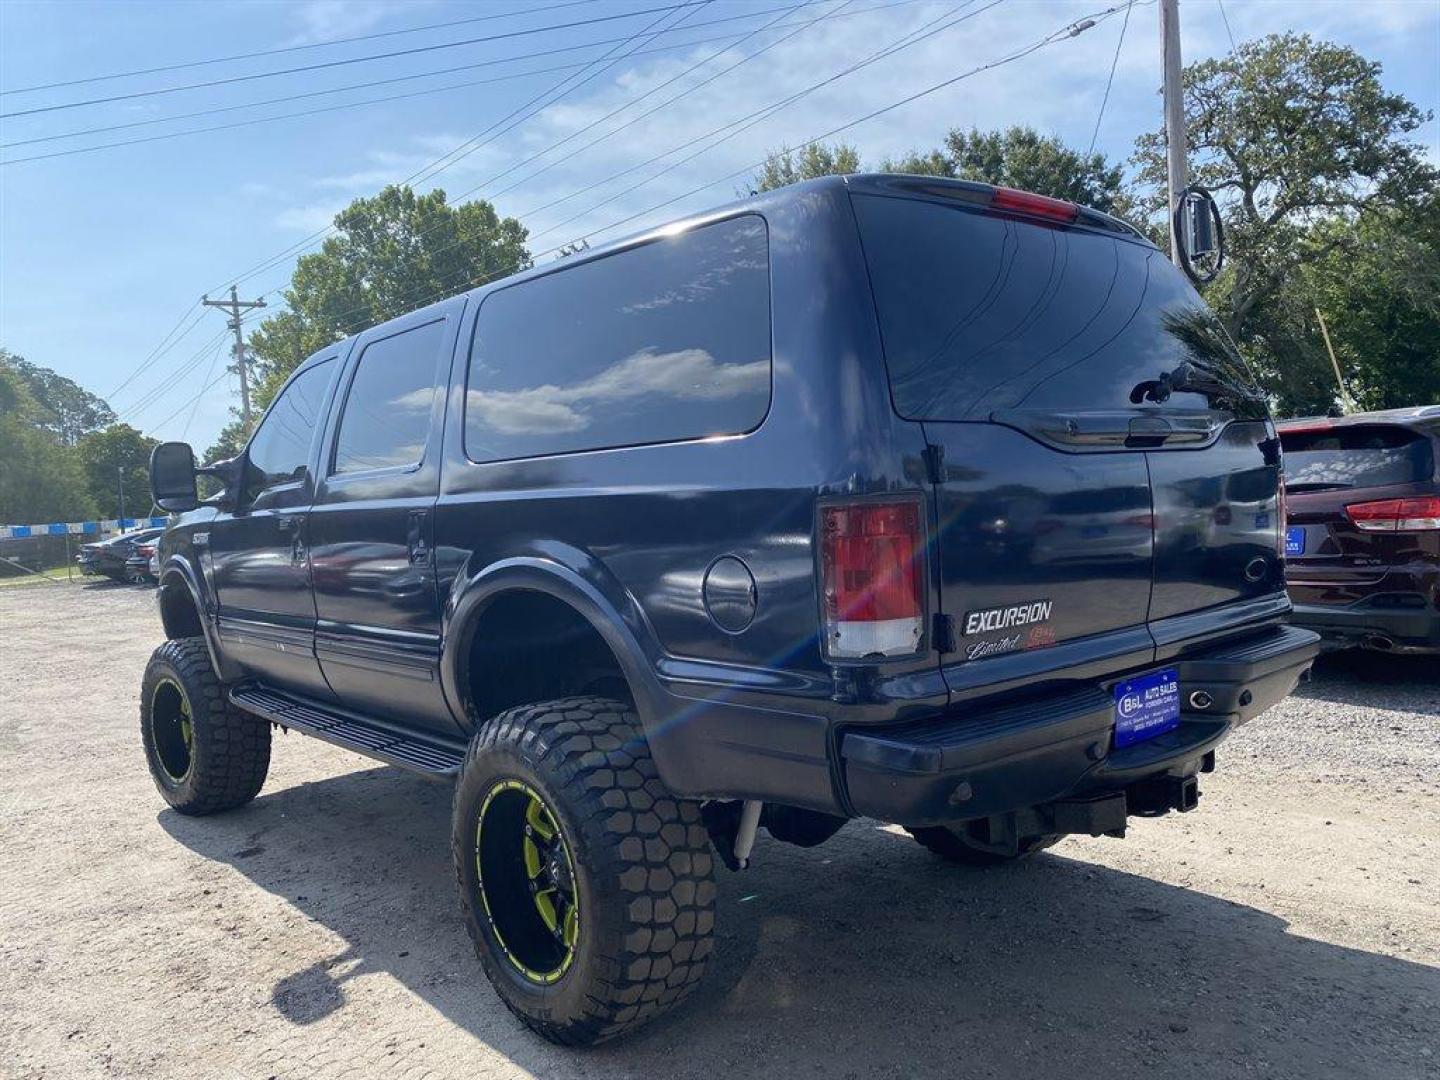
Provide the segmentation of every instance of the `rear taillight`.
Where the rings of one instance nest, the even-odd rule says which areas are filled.
[[[137,545],[136,552],[137,556],[149,557],[153,556],[156,552],[155,546],[150,544]]]
[[[919,650],[923,629],[922,573],[924,540],[920,503],[912,501],[895,502],[868,502],[822,507],[820,525],[820,552],[823,589],[825,652],[836,660],[909,655]]]
[[[1419,498],[1382,500],[1351,504],[1345,506],[1345,513],[1358,528],[1367,531],[1415,531],[1440,529],[1440,497],[1432,496]]]

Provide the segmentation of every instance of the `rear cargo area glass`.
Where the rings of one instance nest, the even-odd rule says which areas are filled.
[[[1294,491],[1376,487],[1427,481],[1434,478],[1435,468],[1430,440],[1404,427],[1383,424],[1346,426],[1321,430],[1281,432],[1287,486]]]
[[[1086,229],[1058,227],[937,201],[856,194],[853,198],[872,284],[895,408],[903,417],[920,420],[984,420],[995,409],[1104,409],[1133,407],[1132,393],[1139,382],[1156,379],[1186,360],[1248,385],[1252,380],[1221,326],[1181,273],[1150,245]],[[1208,403],[1202,394],[1177,392],[1156,409],[1205,409]]]

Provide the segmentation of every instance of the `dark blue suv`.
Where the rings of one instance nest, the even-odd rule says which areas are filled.
[[[158,504],[180,514],[162,540],[160,607],[166,634],[143,679],[142,728],[149,766],[166,801],[185,814],[232,809],[255,797],[267,773],[271,725],[303,732],[456,785],[452,845],[466,920],[489,979],[522,1021],[559,1043],[594,1043],[656,1016],[696,985],[712,945],[715,859],[743,868],[758,832],[809,847],[860,815],[902,824],[935,853],[974,866],[1025,856],[1070,833],[1123,836],[1129,816],[1192,810],[1220,740],[1288,693],[1318,651],[1315,634],[1287,626],[1280,442],[1240,357],[1184,277],[1129,225],[1082,207],[1007,189],[920,177],[864,176],[799,184],[532,270],[382,324],[306,359],[274,401],[240,457],[208,467],[222,493],[199,503],[192,454],[182,443],[158,447],[151,466]]]

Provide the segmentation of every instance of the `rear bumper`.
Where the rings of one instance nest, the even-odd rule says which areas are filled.
[[[1293,623],[1321,634],[1328,645],[1336,647],[1361,646],[1379,649],[1383,651],[1417,653],[1440,652],[1440,612],[1430,607],[1384,607],[1366,603],[1343,607],[1298,603],[1294,606]]]
[[[839,756],[848,801],[854,813],[912,826],[955,823],[1037,808],[1043,818],[1048,805],[1052,831],[1063,831],[1076,806],[1095,798],[1129,791],[1133,808],[1154,788],[1156,777],[1189,778],[1214,760],[1207,755],[1232,730],[1287,696],[1319,651],[1319,637],[1308,630],[1280,625],[1238,642],[1226,642],[1173,660],[1181,686],[1182,715],[1177,729],[1118,750],[1113,745],[1113,699],[1110,681],[997,708],[989,712],[951,711],[934,718],[881,729],[851,729],[840,735]]]

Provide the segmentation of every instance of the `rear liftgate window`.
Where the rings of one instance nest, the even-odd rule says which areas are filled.
[[[1074,410],[1131,408],[1137,382],[1154,379],[1187,360],[1216,370],[1232,381],[1252,382],[1222,327],[1180,272],[1149,245],[1080,228],[1064,228],[921,199],[857,195],[853,197],[871,277],[894,402],[899,414],[915,420],[985,420],[996,409]],[[1198,392],[1174,392],[1161,408],[1205,409],[1208,399]]]
[[[1323,430],[1282,432],[1281,439],[1284,454],[1287,489],[1296,492],[1375,487],[1432,480],[1435,468],[1430,440],[1420,434],[1395,425],[1356,425]]]
[[[671,236],[499,290],[483,300],[471,352],[465,415],[465,447],[472,461],[488,461],[743,433],[757,427],[768,410],[771,388],[771,346],[767,241],[764,220],[748,215]]]

